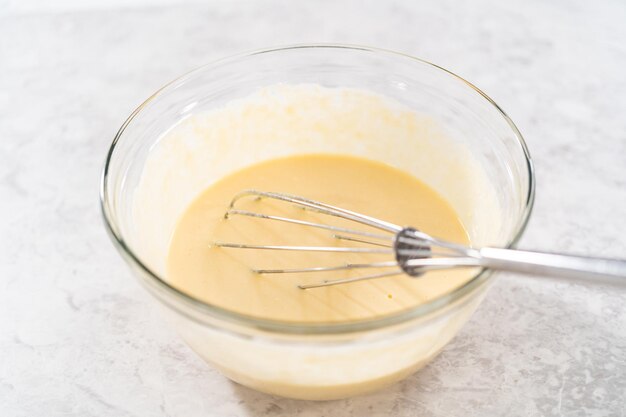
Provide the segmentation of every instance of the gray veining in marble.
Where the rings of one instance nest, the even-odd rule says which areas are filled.
[[[403,51],[438,63],[473,81],[500,103],[521,128],[536,161],[538,183],[536,208],[521,247],[626,256],[626,5],[622,0],[505,2],[495,0],[461,1],[213,1],[181,3],[170,0],[90,1],[0,0],[0,327],[0,417],[53,416],[456,416],[626,416],[626,291],[582,287],[503,275],[473,319],[433,363],[417,374],[385,390],[359,398],[323,403],[301,402],[267,396],[229,382],[197,358],[162,322],[153,302],[135,282],[105,236],[97,206],[97,185],[103,157],[116,130],[132,109],[162,84],[190,69],[224,55],[270,45],[318,41],[368,44]]]

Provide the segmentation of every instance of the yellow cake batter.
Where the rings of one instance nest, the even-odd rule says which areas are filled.
[[[397,312],[438,296],[458,286],[471,277],[472,271],[464,270],[431,272],[416,280],[403,275],[330,287],[305,290],[297,288],[298,284],[351,277],[383,271],[370,269],[362,270],[266,275],[252,273],[251,268],[291,268],[339,265],[348,262],[361,263],[392,260],[394,255],[267,251],[212,247],[214,241],[275,245],[364,246],[358,243],[337,240],[327,231],[274,221],[237,216],[225,220],[224,215],[233,196],[246,188],[300,195],[405,226],[410,225],[437,237],[464,244],[469,244],[465,228],[452,208],[438,193],[407,173],[375,161],[344,155],[308,154],[271,160],[251,166],[221,179],[201,193],[180,218],[172,237],[167,264],[168,279],[181,290],[208,303],[252,316],[297,322],[332,322],[360,320]],[[249,198],[239,202],[237,208],[289,217],[374,231],[363,226],[293,207],[287,203]]]

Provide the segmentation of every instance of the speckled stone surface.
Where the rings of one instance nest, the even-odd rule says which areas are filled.
[[[232,383],[198,359],[162,322],[155,304],[134,280],[104,234],[97,203],[98,176],[111,138],[130,111],[161,85],[190,69],[225,55],[269,45],[318,41],[368,44],[406,52],[448,67],[485,90],[512,116],[525,136],[536,163],[538,182],[535,212],[521,247],[626,257],[626,4],[622,1],[497,1],[383,1],[253,2],[95,1],[0,0],[0,325],[0,417],[61,416],[583,416],[626,416],[626,291],[592,288],[503,275],[470,322],[434,362],[417,374],[385,390],[367,396],[325,403],[294,401],[264,395]]]

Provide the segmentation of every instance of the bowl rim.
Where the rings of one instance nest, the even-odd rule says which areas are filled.
[[[500,106],[485,93],[467,80],[440,66],[410,55],[381,48],[357,45],[328,43],[316,43],[279,46],[241,53],[217,60],[194,69],[164,85],[135,109],[121,126],[110,145],[100,179],[99,196],[101,212],[106,229],[114,245],[129,265],[137,267],[148,277],[151,284],[173,296],[176,300],[169,300],[156,296],[164,302],[184,315],[194,320],[206,324],[210,323],[200,318],[216,319],[245,328],[280,334],[307,335],[332,335],[385,329],[400,324],[427,317],[442,310],[482,287],[490,280],[491,271],[486,269],[481,270],[463,285],[430,301],[396,313],[365,320],[331,323],[310,323],[290,322],[257,317],[240,313],[205,302],[174,287],[149,268],[132,250],[118,230],[111,202],[108,198],[108,183],[111,162],[118,143],[122,138],[126,128],[143,109],[167,90],[193,77],[196,73],[256,55],[302,49],[346,49],[354,51],[360,51],[397,58],[408,59],[444,72],[476,92],[497,110],[510,127],[524,155],[528,177],[528,189],[524,209],[519,219],[512,237],[504,247],[513,248],[524,233],[534,205],[535,189],[535,170],[527,145],[518,128]],[[194,311],[186,311],[180,304],[190,308]],[[215,327],[214,319],[211,323]]]

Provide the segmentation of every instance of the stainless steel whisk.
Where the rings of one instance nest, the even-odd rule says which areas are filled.
[[[277,250],[294,251],[387,254],[392,255],[394,259],[389,261],[366,263],[354,263],[306,268],[282,269],[255,269],[254,272],[261,274],[280,274],[382,268],[389,271],[341,279],[327,280],[312,284],[298,285],[302,290],[405,274],[411,277],[418,277],[431,270],[474,267],[590,282],[626,286],[626,260],[596,258],[488,247],[476,249],[438,239],[411,227],[404,227],[365,215],[294,195],[254,190],[245,190],[234,197],[225,215],[226,220],[232,216],[246,216],[260,219],[286,222],[303,226],[328,230],[333,233],[333,237],[341,240],[359,243],[366,246],[293,246],[214,242],[215,247],[260,250]],[[236,209],[236,202],[247,197],[278,200],[326,215],[337,217],[371,227],[384,233],[373,232]]]

